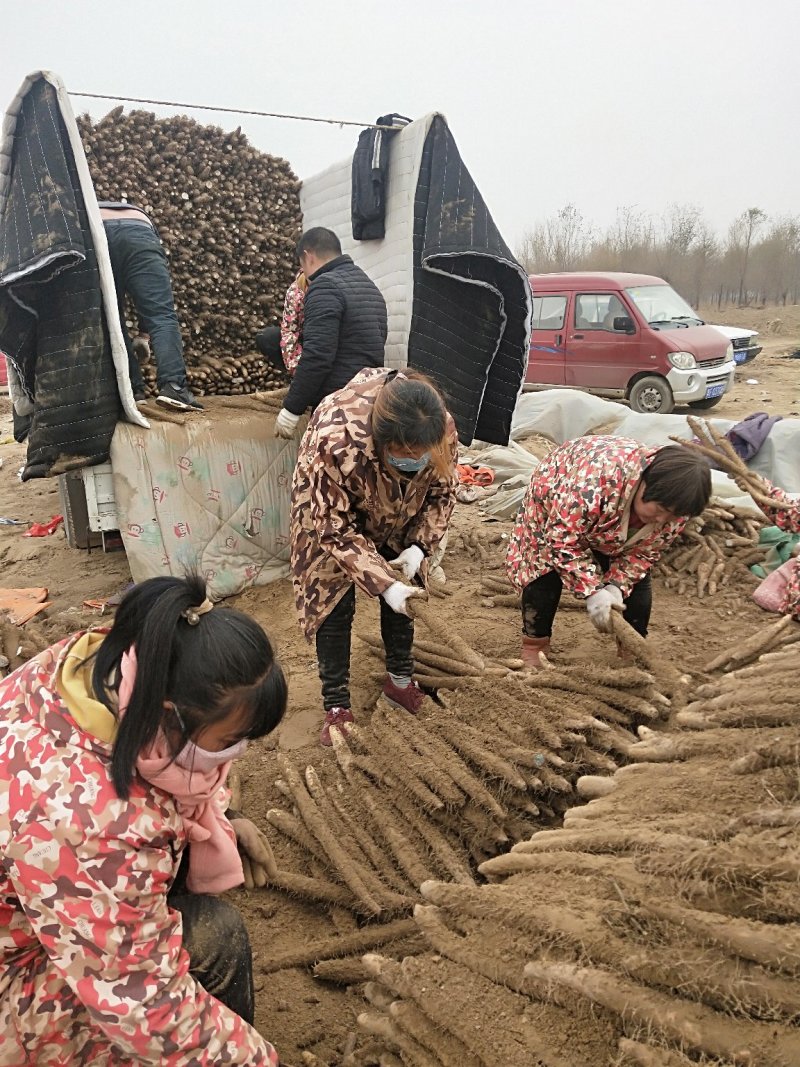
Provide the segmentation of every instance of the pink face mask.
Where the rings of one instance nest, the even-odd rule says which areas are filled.
[[[243,756],[247,748],[248,741],[245,737],[233,745],[218,751],[212,751],[204,749],[192,741],[188,741],[180,751],[175,758],[175,764],[191,772],[208,773],[225,763]],[[186,728],[177,706],[173,703],[172,707],[184,733]]]
[[[243,756],[248,746],[248,740],[245,738],[233,745],[218,751],[210,751],[202,748],[191,741],[187,742],[175,758],[175,763],[191,772],[207,773],[212,771],[222,764]]]

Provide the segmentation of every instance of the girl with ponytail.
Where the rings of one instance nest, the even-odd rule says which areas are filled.
[[[111,630],[81,633],[45,651],[0,683],[0,927],[0,1046],[15,1064],[50,1062],[50,1050],[58,1048],[59,1062],[278,1065],[276,1050],[253,1029],[252,960],[246,930],[237,910],[214,895],[243,882],[264,884],[260,865],[271,861],[256,827],[227,809],[227,770],[251,739],[263,737],[279,725],[287,702],[286,682],[264,629],[242,612],[212,605],[201,578],[153,578],[133,588],[121,602]]]

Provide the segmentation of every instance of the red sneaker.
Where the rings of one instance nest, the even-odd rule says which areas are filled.
[[[391,678],[387,676],[383,688],[383,694],[391,704],[412,714],[418,713],[426,696],[416,682],[412,681],[408,686],[404,688],[397,686],[392,682]]]
[[[330,726],[341,726],[347,723],[353,722],[354,718],[350,709],[342,707],[335,707],[325,711],[325,718],[323,727],[320,734],[320,744],[325,747],[332,747],[332,740],[330,734]]]

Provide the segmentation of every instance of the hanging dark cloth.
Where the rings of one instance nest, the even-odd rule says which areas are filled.
[[[398,131],[394,129],[381,129],[371,128],[363,130],[359,136],[352,163],[352,181],[351,204],[352,231],[354,240],[369,240],[382,239],[385,235],[385,217],[389,160],[389,147],[392,139]],[[376,125],[389,127],[406,125],[412,120],[394,113],[378,117]]]

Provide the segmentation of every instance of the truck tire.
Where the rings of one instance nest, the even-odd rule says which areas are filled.
[[[655,413],[668,414],[673,410],[674,404],[673,394],[669,385],[665,378],[654,375],[649,375],[638,379],[631,388],[629,394],[629,402],[633,411],[640,413],[651,414]]]
[[[696,410],[708,410],[716,406],[723,398],[723,396],[718,396],[687,403],[689,407]]]

